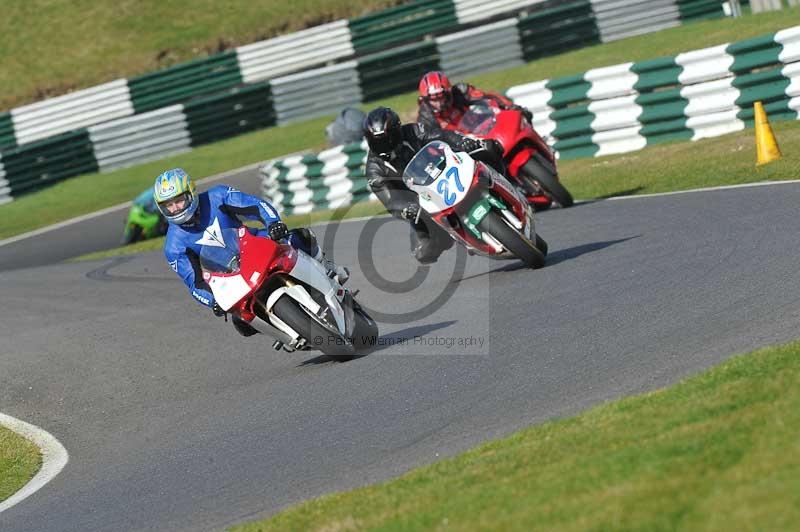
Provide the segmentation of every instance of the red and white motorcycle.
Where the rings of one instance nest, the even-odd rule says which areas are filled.
[[[407,186],[419,196],[420,212],[424,211],[437,224],[449,232],[453,238],[473,252],[494,258],[503,259],[517,257],[533,269],[544,266],[548,245],[535,231],[532,209],[521,192],[504,177],[484,163],[474,160],[465,152],[455,152],[446,144],[440,141],[433,141],[421,149],[406,167],[403,178]]]
[[[359,351],[375,345],[378,335],[378,326],[355,300],[352,293],[329,275],[319,262],[302,251],[270,239],[252,234],[245,226],[221,231],[200,249],[200,262],[204,279],[210,287],[216,301],[223,310],[234,314],[260,332],[274,339],[273,347],[287,351],[316,349],[333,358],[345,360],[357,355]]]

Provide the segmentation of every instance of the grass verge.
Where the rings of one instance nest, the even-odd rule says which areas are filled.
[[[41,456],[36,445],[14,432],[0,425],[0,501],[5,500],[21,488],[34,476],[41,466]]]
[[[323,129],[332,116],[310,121],[266,129],[196,149],[189,153],[105,174],[93,174],[72,178],[45,190],[25,196],[0,207],[0,239],[5,238],[129,200],[150,184],[156,175],[168,167],[182,166],[197,178],[305,149],[321,149],[325,144]],[[701,22],[585,49],[533,62],[513,69],[473,77],[469,80],[484,88],[501,90],[517,84],[579,72],[606,65],[661,56],[764,34],[800,23],[800,7],[734,19],[724,19]],[[365,110],[380,103],[396,108],[407,121],[415,115],[415,93],[408,93],[362,106]],[[570,185],[569,171],[566,167],[563,173]]]
[[[405,475],[390,482],[308,501],[266,520],[232,528],[236,532],[283,530],[564,530],[788,530],[800,527],[800,341],[782,347],[765,349],[737,358],[666,389],[601,405],[572,418],[545,423]]]

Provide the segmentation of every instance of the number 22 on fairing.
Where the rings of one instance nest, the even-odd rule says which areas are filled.
[[[436,188],[447,206],[451,206],[456,202],[457,196],[456,192],[451,193],[449,188],[451,177],[455,184],[456,187],[459,192],[464,192],[464,187],[461,182],[459,176],[458,168],[452,165],[445,174],[446,179],[440,179]]]

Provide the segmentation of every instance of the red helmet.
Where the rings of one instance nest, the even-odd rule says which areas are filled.
[[[436,114],[440,113],[448,109],[452,104],[452,84],[446,75],[440,71],[432,71],[424,75],[420,80],[419,87],[420,99],[429,103]]]

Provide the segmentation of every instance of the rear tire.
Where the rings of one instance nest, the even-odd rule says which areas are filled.
[[[272,307],[272,312],[278,316],[282,321],[306,338],[308,346],[318,349],[330,358],[339,361],[351,360],[355,355],[355,347],[346,341],[340,333],[320,323],[319,319],[293,299],[287,296],[281,296]]]
[[[534,158],[530,158],[523,166],[521,170],[524,179],[534,179],[546,193],[563,208],[569,207],[573,205],[574,201],[571,195],[552,172]]]
[[[487,232],[527,265],[532,268],[537,269],[545,265],[545,256],[533,243],[507,224],[497,212],[491,211],[479,224],[480,229]]]

